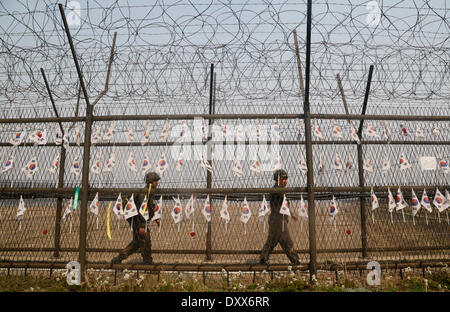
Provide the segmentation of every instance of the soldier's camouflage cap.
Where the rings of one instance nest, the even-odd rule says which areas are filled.
[[[156,181],[160,180],[160,176],[155,172],[150,172],[145,175],[145,180],[146,184],[148,184],[154,181]]]
[[[283,178],[288,178],[288,175],[286,171],[282,169],[279,169],[275,171],[273,177],[274,181],[277,181],[279,177],[280,179]]]

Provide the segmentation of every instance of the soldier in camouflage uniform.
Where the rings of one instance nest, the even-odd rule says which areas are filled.
[[[146,231],[146,220],[139,212],[138,214],[128,219],[127,220],[132,227],[133,235],[133,239],[124,249],[120,251],[119,255],[111,260],[111,265],[121,263],[121,261],[125,259],[133,253],[140,250],[142,255],[144,264],[152,264],[153,262],[151,254],[151,246],[150,231]],[[158,174],[154,172],[150,172],[145,177],[146,186],[144,194],[139,193],[135,199],[136,206],[139,208],[148,192],[150,184],[152,184],[152,189],[157,188],[160,178]],[[151,220],[154,215],[155,206],[153,202],[153,193],[152,191],[148,201],[147,207],[149,215],[149,220]],[[159,227],[159,220],[155,220]]]
[[[287,228],[288,218],[283,219],[283,215],[279,213],[283,200],[283,194],[270,194],[270,202],[271,212],[269,218],[269,230],[268,237],[260,255],[260,264],[266,264],[268,260],[270,252],[275,248],[278,243],[280,244],[292,264],[296,265],[300,264],[298,254],[293,250],[294,245]],[[280,169],[274,172],[273,178],[275,182],[274,187],[286,187],[288,176],[286,170]],[[295,221],[299,221],[297,215],[292,211],[290,211],[292,216]],[[286,223],[283,230],[282,222]]]

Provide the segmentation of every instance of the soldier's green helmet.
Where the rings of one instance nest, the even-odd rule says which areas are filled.
[[[160,176],[155,172],[150,172],[145,175],[145,180],[146,184],[149,184],[153,182],[153,181],[157,181],[160,180]]]
[[[283,178],[288,178],[288,175],[286,171],[282,169],[279,169],[274,172],[273,177],[274,181],[278,181],[279,177],[280,179]]]

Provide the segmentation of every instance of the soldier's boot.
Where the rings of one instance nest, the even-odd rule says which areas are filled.
[[[294,265],[300,265],[301,264],[299,260],[297,259],[290,262]]]
[[[136,242],[133,240],[122,250],[119,252],[118,256],[112,259],[110,264],[112,265],[115,264],[119,264],[124,260],[129,257],[132,253],[134,253],[138,246]]]
[[[153,264],[153,260],[151,255],[151,251],[147,248],[146,247],[142,253],[143,261],[144,264]]]
[[[142,250],[141,254],[143,258],[143,263],[146,264],[153,264],[153,262],[151,250],[151,243],[150,234],[151,233],[147,232],[141,241],[142,246]]]
[[[120,256],[116,256],[118,257],[113,258],[110,263],[110,265],[119,264],[120,264],[122,260]]]

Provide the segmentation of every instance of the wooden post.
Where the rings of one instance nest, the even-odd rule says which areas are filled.
[[[303,101],[305,98],[305,90],[303,78],[301,61],[300,57],[298,44],[297,33],[295,29],[293,31],[295,47],[297,63],[297,65],[299,76],[300,87],[302,95]]]

